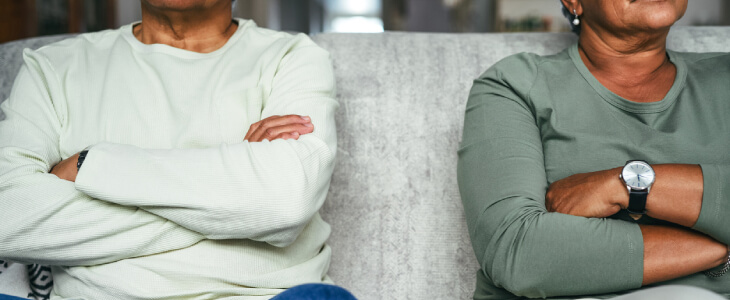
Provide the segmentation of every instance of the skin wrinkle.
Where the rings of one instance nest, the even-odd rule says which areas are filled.
[[[171,46],[187,50],[204,53],[212,52],[223,46],[236,31],[238,24],[231,19],[232,9],[229,1],[213,0],[200,0],[179,2],[156,0],[142,0],[142,6],[143,22],[133,28],[134,35],[141,42],[147,44],[167,44]]]
[[[666,1],[662,2],[662,6],[672,4],[672,7],[651,7],[634,6],[624,1],[575,1],[565,2],[566,7],[579,9],[587,15],[581,28],[579,52],[587,67],[599,81],[610,90],[623,97],[638,102],[652,102],[661,100],[671,88],[677,70],[666,55],[666,38],[672,24],[683,15],[686,8],[686,2]],[[641,14],[641,10],[646,10],[652,8],[652,15],[657,9],[662,17],[646,17],[647,13]]]

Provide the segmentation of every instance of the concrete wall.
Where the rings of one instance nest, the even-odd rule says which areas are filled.
[[[730,17],[726,12],[729,0],[689,0],[687,10],[683,18],[678,21],[675,25],[725,25]]]
[[[116,27],[118,27],[137,21],[141,20],[141,6],[140,1],[136,0],[116,0],[117,8]]]

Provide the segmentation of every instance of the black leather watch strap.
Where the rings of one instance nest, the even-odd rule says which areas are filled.
[[[80,152],[79,155],[77,162],[77,171],[79,171],[85,159],[88,152],[88,150],[84,150]]]
[[[645,207],[648,194],[648,190],[631,190],[629,193],[629,204],[627,210],[630,214],[637,214],[642,215],[646,213]]]

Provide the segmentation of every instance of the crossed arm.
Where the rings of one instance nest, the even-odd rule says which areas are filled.
[[[48,62],[26,53],[26,63],[16,80],[11,96],[1,107],[8,118],[0,123],[0,181],[0,256],[14,261],[69,266],[93,265],[188,247],[204,239],[247,238],[283,247],[294,241],[324,200],[333,166],[336,141],[334,114],[337,104],[334,98],[334,81],[328,54],[310,42],[288,52],[272,81],[268,103],[261,113],[266,119],[252,125],[245,141],[236,144],[200,149],[153,150],[129,145],[102,143],[93,148],[77,178],[74,170],[76,157],[63,157],[59,146],[65,120],[63,95],[51,95],[61,84],[47,74],[51,68]],[[212,191],[224,190],[235,197],[213,197]],[[153,184],[134,172],[148,172],[146,178],[156,178]],[[245,189],[255,185],[258,192]],[[289,183],[283,189],[279,183]]]
[[[314,129],[311,118],[306,116],[293,115],[277,116],[279,115],[266,118],[251,125],[243,141],[256,142],[260,142],[264,140],[270,141],[278,139],[286,140],[291,139],[297,140],[302,135],[312,133]],[[61,179],[75,183],[78,173],[78,162],[80,153],[76,153],[53,166],[49,172]]]
[[[727,260],[728,250],[726,245],[704,234],[691,229],[699,218],[702,206],[703,186],[702,170],[699,165],[673,164],[653,165],[657,178],[647,199],[647,216],[681,225],[686,228],[660,226],[640,225],[644,243],[644,268],[642,285],[664,281],[692,274],[723,264]],[[621,168],[616,168],[590,173],[576,174],[555,182],[549,188],[546,195],[546,206],[548,211],[592,218],[602,218],[610,216],[628,207],[628,192],[618,178]]]

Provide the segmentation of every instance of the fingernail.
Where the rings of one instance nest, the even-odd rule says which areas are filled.
[[[306,116],[305,116],[303,117],[302,118],[302,119],[308,122],[311,121],[310,117]]]
[[[306,123],[305,125],[304,123],[304,126],[308,127],[312,127],[314,126],[310,123]]]
[[[296,138],[298,138],[300,134],[298,132],[295,132],[291,134]]]

